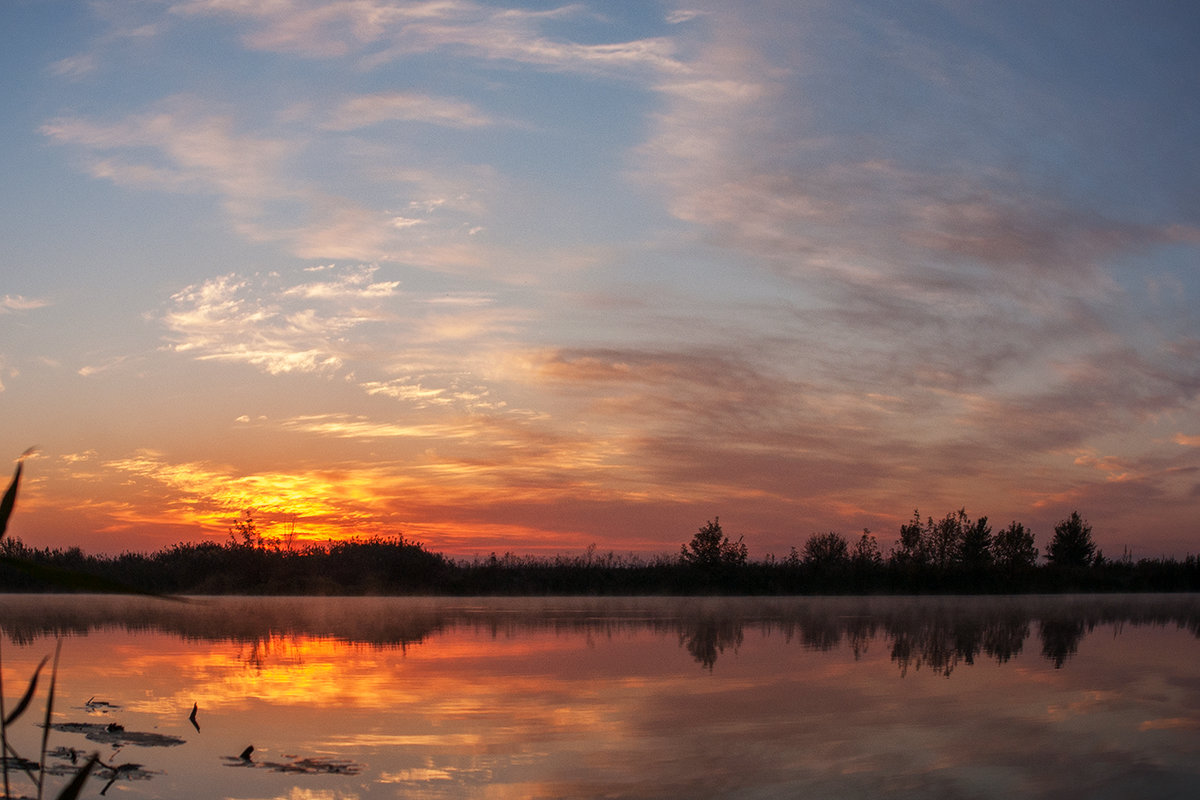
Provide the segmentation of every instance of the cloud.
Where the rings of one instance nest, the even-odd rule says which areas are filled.
[[[422,135],[396,142],[394,123],[420,123],[471,131],[498,124],[494,115],[467,101],[418,90],[360,92],[332,99],[307,86],[312,98],[285,108],[247,107],[249,92],[216,102],[187,95],[174,96],[136,113],[100,115],[65,114],[42,125],[44,136],[79,153],[85,170],[95,178],[147,190],[215,196],[236,234],[253,242],[279,242],[298,258],[409,264],[433,270],[470,273],[497,268],[503,252],[478,241],[480,233],[489,230],[486,199],[495,185],[496,172],[488,167],[444,164],[444,149]],[[201,0],[171,4],[164,14],[138,26],[128,18],[112,23],[114,30],[171,32],[204,17],[232,24],[250,49],[360,62],[332,66],[360,76],[374,66],[414,54],[441,52],[448,58],[511,62],[546,70],[642,81],[648,76],[682,73],[672,39],[652,38],[620,42],[582,43],[560,37],[566,22],[588,17],[583,7],[571,5],[539,11],[501,8],[460,0],[399,5],[389,2],[312,2],[287,0],[260,5]],[[346,83],[377,87],[376,82],[348,78]]]
[[[167,329],[169,345],[174,352],[189,354],[196,359],[248,363],[274,375],[290,372],[334,372],[344,363],[339,335],[363,322],[360,317],[344,315],[337,310],[322,312],[312,307],[283,308],[272,298],[253,295],[256,288],[246,280],[228,274],[185,288],[171,297],[171,304],[160,319]]]
[[[291,434],[320,437],[326,444],[321,465],[293,461],[287,468],[244,471],[208,461],[179,461],[149,449],[95,464],[95,458],[73,463],[76,481],[119,480],[122,485],[136,487],[136,502],[93,507],[110,518],[114,530],[145,524],[195,525],[222,536],[232,520],[250,507],[265,534],[272,535],[295,521],[298,539],[326,540],[404,531],[407,537],[435,537],[438,549],[478,548],[481,536],[527,548],[553,550],[563,545],[565,533],[559,526],[565,512],[596,525],[608,524],[581,510],[590,504],[611,499],[613,494],[588,473],[602,467],[609,450],[596,451],[596,444],[560,435],[526,414],[462,416],[410,428],[357,415],[330,414],[288,418],[278,425]],[[395,459],[345,457],[351,452],[333,443],[371,443],[386,439]],[[551,503],[578,505],[579,509],[546,515]]]
[[[266,134],[242,131],[232,108],[222,112],[196,97],[177,96],[157,104],[152,110],[107,121],[75,116],[61,116],[42,125],[41,133],[60,145],[76,147],[92,177],[144,190],[216,196],[236,233],[252,241],[282,242],[301,258],[401,262],[436,268],[470,269],[482,263],[481,253],[465,231],[463,215],[474,221],[482,208],[471,192],[489,177],[486,169],[467,170],[460,176],[399,168],[383,171],[378,160],[368,166],[358,160],[349,167],[372,177],[370,181],[410,187],[414,193],[398,215],[394,209],[373,207],[359,198],[342,196],[325,190],[324,159],[355,159],[354,151],[320,136],[299,134],[285,126]],[[460,108],[430,100],[426,113],[441,112],[444,121],[467,121]],[[389,148],[382,153],[363,153],[362,158],[392,160],[398,155]]]
[[[1193,717],[1171,717],[1169,718],[1158,718],[1146,720],[1139,724],[1137,729],[1141,732],[1161,730],[1195,730],[1200,729],[1200,719]]]
[[[198,524],[210,530],[221,531],[248,508],[269,524],[276,521],[302,519],[312,538],[321,538],[340,528],[348,532],[360,532],[363,522],[375,519],[369,507],[370,494],[362,492],[362,483],[340,481],[337,469],[303,469],[287,473],[268,471],[245,474],[205,462],[171,462],[163,454],[150,450],[139,450],[131,456],[105,461],[102,468],[160,487],[170,499],[156,515],[161,523],[163,516],[176,523]],[[134,521],[145,521],[149,510],[131,506],[123,515]]]
[[[77,79],[94,72],[97,68],[98,57],[93,53],[84,53],[58,60],[51,65],[50,69],[54,75],[71,79]]]
[[[485,127],[494,124],[492,120],[468,103],[409,92],[393,92],[359,96],[345,100],[332,114],[325,127],[334,130],[351,130],[390,121],[420,122],[457,128]]]
[[[119,356],[108,359],[100,364],[82,366],[76,373],[83,377],[88,377],[108,371],[117,367],[124,363],[128,360],[128,356]]]
[[[93,4],[89,9],[104,28],[87,50],[52,62],[49,66],[49,72],[54,76],[72,81],[89,78],[103,71],[108,64],[107,60],[114,51],[126,52],[144,42],[152,41],[161,36],[165,27],[160,20],[148,21],[142,16],[146,9],[136,4]]]
[[[204,102],[192,97],[178,96],[158,104],[153,110],[112,121],[100,121],[77,116],[62,116],[43,125],[40,132],[57,143],[76,147],[83,153],[87,170],[94,177],[134,188],[178,193],[214,195],[220,199],[224,209],[239,231],[255,240],[283,238],[275,214],[294,203],[313,204],[318,198],[304,183],[286,177],[288,162],[299,152],[299,145],[282,137],[262,136],[239,132],[232,114],[211,112]]]
[[[91,163],[92,175],[128,185],[176,191],[206,191],[224,195],[231,205],[293,195],[297,192],[281,179],[283,162],[295,152],[295,146],[281,139],[255,136],[235,132],[232,117],[206,113],[194,98],[176,97],[162,103],[158,109],[114,122],[98,122],[79,117],[60,117],[42,125],[42,133],[59,143],[78,145],[93,153],[124,152],[142,156],[94,158]]]
[[[375,440],[381,438],[450,438],[459,439],[471,436],[474,431],[469,427],[453,427],[437,423],[406,425],[373,421],[362,415],[331,414],[301,416],[285,420],[280,424],[285,430],[338,438]]]
[[[624,73],[632,70],[679,71],[670,39],[652,38],[610,43],[584,44],[550,38],[539,32],[543,24],[583,13],[581,7],[568,5],[541,11],[495,7],[466,0],[446,0],[399,5],[381,0],[332,3],[291,0],[262,5],[249,5],[213,0],[191,0],[173,5],[174,14],[216,16],[247,26],[242,40],[252,49],[294,53],[313,58],[339,58],[358,56],[369,66],[377,66],[407,55],[437,51],[587,73]]]
[[[46,307],[51,304],[48,300],[36,298],[28,298],[21,295],[9,295],[7,294],[0,297],[0,314],[3,314],[15,311],[23,311],[34,310]]]
[[[688,22],[695,19],[703,17],[707,12],[702,10],[679,8],[668,11],[665,17],[666,21],[671,24],[679,24]]]
[[[327,265],[301,270],[302,279],[293,280],[277,275],[240,276],[229,273],[177,291],[159,316],[169,351],[198,360],[248,364],[270,375],[294,374],[341,375],[367,396],[392,398],[411,410],[438,408],[483,413],[507,408],[503,397],[495,397],[487,376],[501,375],[505,355],[528,320],[527,312],[498,305],[492,296],[479,292],[402,293],[399,281],[379,280],[377,265],[345,267]],[[341,420],[341,430],[383,436],[386,429],[364,422],[352,424]],[[292,424],[288,430],[313,430],[314,420]],[[327,434],[336,428],[328,418],[321,418]],[[390,430],[414,430],[411,425]]]
[[[282,295],[286,297],[293,296],[311,299],[340,300],[375,300],[394,296],[400,284],[399,281],[372,282],[373,275],[378,271],[378,266],[361,266],[354,269],[343,270],[334,280],[306,283],[284,289]]]
[[[1149,263],[1161,248],[1184,241],[1178,230],[1193,223],[1179,208],[1156,217],[1123,208],[1043,170],[1034,142],[1055,138],[1068,160],[1080,155],[1037,104],[984,99],[1049,91],[1011,64],[978,64],[970,71],[929,31],[913,25],[901,14],[846,17],[812,5],[764,15],[747,6],[700,4],[707,38],[689,49],[684,73],[661,77],[655,87],[662,101],[630,175],[660,193],[672,214],[745,269],[766,269],[788,282],[779,302],[757,321],[777,334],[757,340],[754,361],[771,358],[799,395],[822,396],[858,412],[880,447],[863,442],[869,453],[904,453],[933,486],[987,475],[1017,486],[1000,464],[1068,460],[1102,438],[1150,431],[1155,415],[1185,413],[1200,375],[1173,343],[1189,323],[1161,300],[1150,322],[1130,296],[1127,263]],[[549,371],[606,384],[648,373],[644,363],[588,359],[548,365]],[[812,410],[781,402],[774,413],[820,424]],[[890,413],[871,410],[863,398],[888,395]],[[719,320],[754,312],[731,305],[715,310]],[[837,446],[830,443],[809,450],[818,460]],[[977,141],[964,134],[991,125]],[[902,471],[903,459],[884,457]]]
[[[1144,215],[1122,212],[1038,171],[1040,154],[1028,143],[1065,135],[1019,100],[1022,91],[1044,91],[1007,64],[982,64],[968,71],[957,58],[980,57],[949,51],[933,31],[903,25],[891,14],[861,16],[852,27],[843,15],[808,6],[766,16],[746,7],[713,4],[702,21],[711,39],[690,51],[685,78],[665,77],[655,86],[663,100],[634,176],[658,188],[675,217],[700,226],[709,241],[751,256],[833,302],[885,294],[929,305],[983,294],[1035,314],[1065,296],[1107,297],[1118,289],[1106,267],[1118,257],[1144,253],[1180,239],[1180,219],[1147,220]],[[973,126],[993,126],[974,139],[964,135]],[[1012,146],[988,151],[983,142]]]

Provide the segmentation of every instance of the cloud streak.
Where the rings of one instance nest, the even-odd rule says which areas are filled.
[[[346,131],[392,121],[419,122],[456,128],[486,127],[495,124],[489,117],[465,102],[413,93],[398,93],[394,92],[353,97],[346,100],[332,113],[331,119],[323,126],[332,130]]]
[[[9,295],[7,294],[0,298],[0,314],[13,312],[34,310],[51,305],[48,300],[37,298],[28,298],[21,295]]]
[[[610,43],[586,44],[555,39],[539,33],[542,25],[584,14],[581,6],[569,5],[540,11],[495,7],[466,0],[446,0],[399,5],[381,0],[327,3],[296,0],[255,7],[212,0],[191,0],[173,5],[174,14],[213,16],[249,26],[242,39],[251,48],[322,58],[360,57],[370,67],[408,56],[439,50],[480,58],[511,61],[546,68],[601,73],[634,69],[679,70],[670,39],[657,37]]]

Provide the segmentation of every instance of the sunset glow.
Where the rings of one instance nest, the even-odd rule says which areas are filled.
[[[453,556],[599,551],[670,553],[713,516],[756,557],[785,554],[815,532],[873,530],[886,551],[914,510],[937,517],[960,507],[1001,527],[1019,519],[1045,547],[1055,523],[1078,509],[1106,554],[1149,557],[1200,552],[1200,289],[1199,10],[1186,3],[817,3],[288,0],[266,4],[196,0],[16,0],[0,6],[4,96],[0,284],[0,459],[35,445],[10,531],[28,544],[113,553],[225,538],[249,510],[265,538],[304,543],[396,534]]]

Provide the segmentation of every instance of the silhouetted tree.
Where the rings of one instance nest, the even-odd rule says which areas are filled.
[[[229,530],[229,537],[231,545],[247,547],[261,547],[262,540],[253,517],[253,510],[248,508],[245,512],[245,519],[235,521]]]
[[[914,510],[914,515],[910,522],[901,526],[899,539],[897,545],[891,553],[891,559],[896,565],[915,566],[926,566],[930,561],[928,543],[918,510]]]
[[[749,552],[741,537],[735,542],[730,541],[721,528],[718,516],[700,528],[689,543],[681,546],[681,560],[687,564],[708,568],[739,566],[744,565]]]
[[[1096,557],[1096,547],[1092,539],[1092,527],[1082,519],[1077,511],[1073,511],[1070,517],[1056,525],[1054,535],[1047,549],[1047,559],[1052,565],[1060,567],[1086,567],[1091,565]]]
[[[991,527],[988,523],[988,517],[982,516],[973,523],[963,525],[959,547],[959,561],[965,567],[972,570],[984,569],[990,566],[992,562],[992,548],[993,540]],[[960,511],[964,518],[966,511]]]
[[[1001,569],[1012,572],[1030,569],[1035,566],[1038,553],[1033,534],[1020,523],[1013,520],[1009,526],[995,535],[992,544],[992,554],[995,565]]]
[[[955,512],[951,512],[935,523],[930,517],[926,530],[931,560],[935,565],[944,568],[960,561],[965,528],[970,524],[964,508]]]
[[[884,561],[877,540],[871,533],[869,529],[864,528],[863,533],[851,549],[850,557],[853,564],[859,568],[880,566]]]
[[[827,533],[811,535],[805,543],[803,550],[803,559],[805,564],[821,567],[828,567],[846,564],[849,560],[849,548],[846,540],[839,532],[831,531]]]

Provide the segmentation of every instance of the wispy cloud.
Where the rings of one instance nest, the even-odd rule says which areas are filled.
[[[712,241],[744,251],[803,284],[806,291],[884,301],[874,290],[884,284],[887,294],[931,305],[985,293],[1038,313],[1067,295],[1106,296],[1118,288],[1105,268],[1116,258],[1146,252],[1177,239],[1178,218],[1153,222],[1121,216],[1037,172],[1017,168],[1018,159],[1037,162],[1040,152],[977,152],[957,127],[956,114],[977,113],[1015,148],[1052,134],[1049,122],[1023,110],[1021,102],[999,103],[1009,116],[1001,119],[980,97],[1016,91],[1023,78],[1005,64],[959,73],[951,56],[938,46],[935,35],[864,17],[859,30],[838,15],[804,8],[777,15],[769,28],[749,9],[714,5],[705,21],[714,39],[689,60],[686,79],[664,79],[656,85],[665,103],[642,150],[640,178],[654,180],[677,218],[700,225]],[[903,72],[909,91],[915,85],[932,92],[931,106],[945,106],[945,123],[930,115],[908,120],[902,102],[871,101],[876,94],[886,98],[890,70]],[[830,92],[831,70],[842,68],[865,83],[860,94]],[[864,60],[863,49],[838,49],[836,42],[870,35],[879,56]],[[886,134],[874,128],[880,114],[896,115]],[[839,136],[839,126],[859,124],[860,135]]]
[[[458,128],[485,127],[494,124],[490,118],[468,103],[456,100],[432,97],[424,94],[392,92],[354,97],[346,100],[332,112],[324,127],[334,130],[351,130],[390,121],[420,122]]]
[[[0,297],[0,314],[10,313],[8,312],[34,310],[48,306],[51,304],[49,300],[37,298],[28,298],[21,295],[9,295],[7,294]]]
[[[357,268],[343,270],[332,280],[306,283],[286,288],[282,292],[282,296],[295,296],[310,299],[343,300],[374,300],[394,296],[397,292],[401,281],[372,281],[373,277],[378,270],[377,266],[361,266]]]
[[[83,366],[77,370],[77,374],[83,377],[90,377],[116,368],[128,361],[128,356],[118,356],[107,359],[99,364],[91,364]]]
[[[175,292],[160,317],[170,351],[199,360],[248,364],[274,376],[286,373],[341,374],[367,396],[390,397],[414,409],[440,407],[480,411],[505,407],[503,398],[494,397],[487,383],[525,323],[526,312],[497,305],[492,297],[479,292],[405,293],[397,281],[379,280],[377,266],[340,267],[330,265],[308,268],[297,281],[277,275],[248,276],[223,275]]]
[[[227,275],[188,287],[172,296],[171,305],[162,316],[172,350],[203,360],[242,362],[259,367],[271,374],[291,372],[325,372],[338,369],[342,362],[339,334],[359,324],[362,320],[335,312],[323,314],[316,309],[301,307],[286,311],[273,299],[253,295],[254,289],[248,281]]]
[[[124,153],[128,156],[97,156],[90,161],[91,174],[129,185],[175,191],[203,191],[219,193],[234,205],[293,195],[297,192],[282,177],[284,160],[295,151],[295,146],[283,140],[236,132],[232,117],[207,113],[195,98],[177,97],[162,103],[158,109],[115,122],[99,122],[80,117],[60,117],[45,124],[41,132],[57,142],[82,146],[92,153]]]
[[[567,5],[540,11],[497,7],[467,0],[445,0],[399,5],[384,0],[332,3],[292,0],[257,6],[213,0],[192,0],[176,3],[171,10],[176,14],[217,16],[249,26],[242,40],[251,48],[294,53],[317,58],[357,56],[373,67],[406,55],[440,50],[480,58],[506,60],[548,68],[600,73],[644,69],[673,71],[681,69],[670,39],[652,38],[597,44],[584,44],[552,38],[540,32],[543,24],[586,13],[579,5]]]
[[[327,180],[310,174],[323,172],[326,150],[346,159],[352,151],[284,127],[265,133],[244,130],[233,109],[221,109],[193,96],[177,96],[161,102],[152,110],[110,121],[77,116],[63,116],[43,124],[41,133],[57,143],[76,148],[83,156],[85,167],[93,177],[140,189],[178,193],[210,195],[218,199],[235,232],[252,241],[281,242],[302,258],[403,262],[438,268],[472,266],[482,261],[459,217],[465,212],[475,219],[480,210],[477,200],[469,201],[468,177],[438,176],[397,167],[375,179],[385,183],[411,187],[415,194],[399,209],[377,206],[362,198],[344,197],[326,186]],[[429,100],[424,113],[439,113],[445,125],[453,118],[464,124],[471,118],[462,108]],[[376,175],[380,165],[358,163],[352,168]],[[460,185],[450,195],[444,192],[455,181]],[[484,177],[484,171],[474,170],[473,180]]]
[[[361,415],[327,414],[296,417],[283,421],[281,425],[285,430],[338,438],[373,440],[383,438],[440,438],[461,439],[471,436],[475,429],[468,426],[450,426],[432,422],[423,424],[409,425],[373,421]]]

